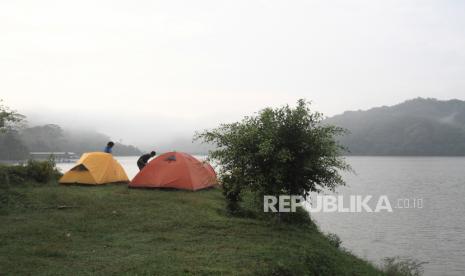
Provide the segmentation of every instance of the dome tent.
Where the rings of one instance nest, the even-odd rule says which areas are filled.
[[[196,191],[197,190],[214,186],[218,184],[216,174],[213,168],[208,163],[200,161],[194,157],[186,153],[176,152],[169,152],[159,156],[148,163],[134,178],[128,186],[132,188],[171,188]]]
[[[119,182],[130,182],[123,168],[111,154],[100,152],[91,152],[89,153],[84,153],[75,166],[65,173],[59,181],[60,184],[77,184],[98,185]]]

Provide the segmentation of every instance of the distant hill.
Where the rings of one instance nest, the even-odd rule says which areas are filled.
[[[60,126],[51,124],[31,127],[22,129],[19,133],[20,139],[29,150],[33,152],[42,152],[65,151],[74,152],[80,154],[84,152],[95,151],[101,151],[111,139],[106,135],[94,131],[76,130],[72,130],[62,129]],[[126,145],[115,141],[115,146],[112,153],[115,155],[120,155],[124,156],[141,154],[141,151],[137,147],[130,145]]]
[[[379,107],[364,111],[348,111],[336,116],[326,119],[325,123],[336,125],[348,129],[350,133],[338,140],[347,147],[350,155],[376,155],[449,156],[465,156],[465,101],[455,100],[442,101],[434,99],[416,98],[396,105]]]
[[[80,155],[84,152],[95,151],[102,151],[105,146],[110,139],[108,136],[94,131],[74,130],[66,130],[57,125],[51,124],[28,127],[17,129],[13,129],[0,133],[0,160],[24,160],[30,158],[29,152],[73,152]],[[115,141],[115,146],[113,150],[113,154],[123,156],[139,155],[141,152],[137,147],[130,145],[126,145]]]

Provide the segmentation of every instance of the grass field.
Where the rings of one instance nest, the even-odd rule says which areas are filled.
[[[23,185],[4,193],[0,213],[0,275],[109,275],[113,274],[142,275],[231,275],[382,275],[380,271],[367,262],[333,246],[324,235],[314,228],[302,226],[282,225],[259,219],[232,217],[226,214],[221,193],[218,189],[195,192],[127,189],[126,185],[112,185],[97,187],[49,185]]]

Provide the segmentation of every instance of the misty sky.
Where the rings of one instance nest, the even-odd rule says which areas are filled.
[[[146,145],[226,122],[235,121],[264,107],[295,103],[298,98],[312,100],[316,109],[329,116],[346,111],[393,104],[418,96],[445,99],[456,98],[465,99],[465,1],[428,0],[352,1],[265,1],[219,1],[128,1],[1,0],[0,8],[0,96],[6,104],[28,116],[32,123],[57,123],[64,126],[87,127],[109,134],[114,140]]]

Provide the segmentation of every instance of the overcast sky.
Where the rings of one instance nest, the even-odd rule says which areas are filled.
[[[191,133],[196,130],[239,119],[266,106],[278,106],[304,98],[313,101],[315,109],[329,116],[348,110],[366,109],[375,106],[394,104],[418,96],[444,99],[457,98],[465,100],[465,1],[429,0],[305,1],[255,1],[251,0],[211,1],[128,1],[0,0],[0,96],[6,104],[29,116],[30,122],[57,123],[66,126],[87,126],[129,143],[144,144]]]

